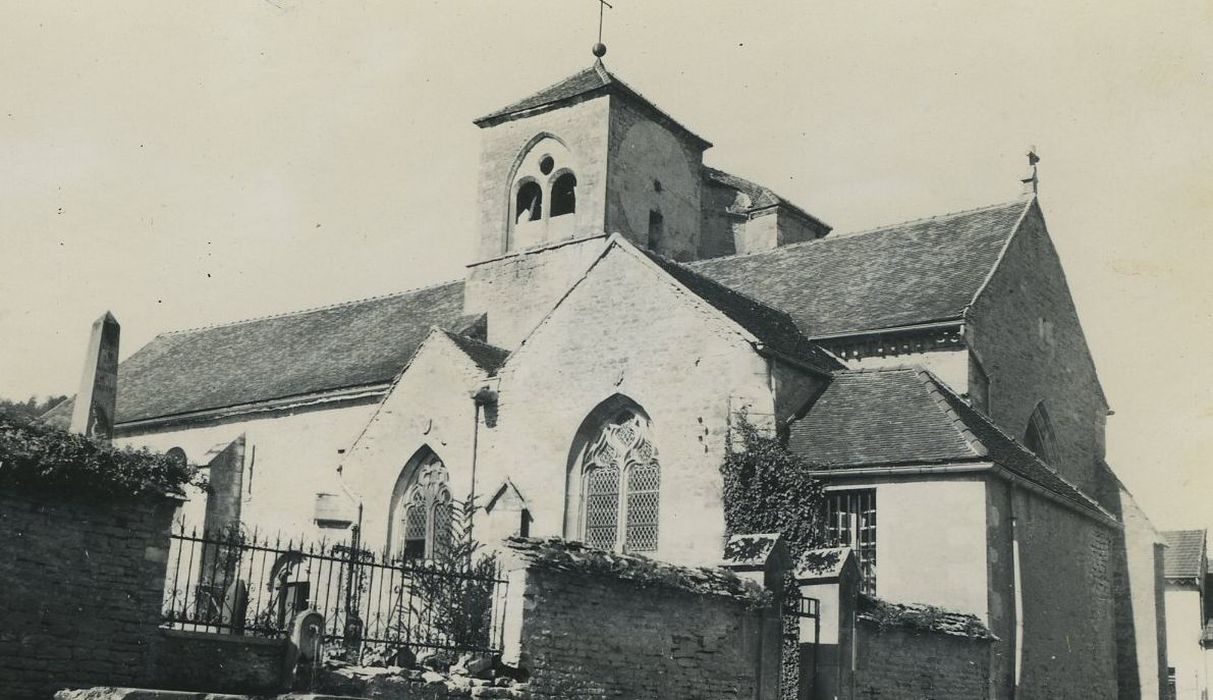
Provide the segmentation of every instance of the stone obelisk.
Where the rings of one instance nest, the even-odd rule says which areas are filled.
[[[107,442],[112,441],[117,391],[117,376],[120,326],[112,314],[108,311],[93,323],[80,388],[75,398],[70,430],[98,440]]]

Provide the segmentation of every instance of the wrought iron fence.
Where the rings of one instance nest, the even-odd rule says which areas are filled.
[[[172,534],[162,614],[166,626],[183,630],[272,637],[285,637],[296,612],[314,608],[325,616],[325,644],[355,663],[404,663],[423,650],[446,650],[454,652],[492,652],[500,649],[501,625],[507,583],[493,558],[474,559],[470,551],[441,561],[404,560],[385,552],[374,552],[358,547],[356,535],[346,542],[302,542],[239,532],[207,533],[178,524]]]

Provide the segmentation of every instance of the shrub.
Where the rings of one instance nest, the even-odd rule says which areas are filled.
[[[93,441],[83,436],[16,417],[0,415],[0,489],[92,498],[134,498],[159,495],[184,496],[186,484],[204,485],[196,469],[162,454],[128,448],[117,448]]]

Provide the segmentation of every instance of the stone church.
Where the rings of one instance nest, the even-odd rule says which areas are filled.
[[[554,535],[683,564],[719,563],[725,534],[720,468],[732,423],[742,414],[786,436],[790,448],[824,469],[832,538],[856,552],[864,591],[885,600],[933,605],[979,616],[994,634],[990,697],[1158,697],[1157,654],[1152,568],[1127,565],[1133,531],[1122,514],[1130,500],[1104,460],[1105,419],[1109,411],[1041,205],[1033,196],[865,231],[838,233],[814,215],[759,184],[705,165],[708,142],[609,72],[601,62],[481,118],[477,230],[478,252],[462,280],[287,314],[161,334],[119,366],[116,441],[173,452],[210,470],[211,493],[186,505],[198,523],[321,534],[359,525],[363,542],[408,557],[427,557],[444,545],[454,502],[475,496],[477,539],[488,541],[513,534]]]

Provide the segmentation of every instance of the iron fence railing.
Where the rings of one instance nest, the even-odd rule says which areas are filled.
[[[346,542],[302,542],[233,531],[218,534],[186,529],[179,523],[172,533],[162,615],[165,626],[183,630],[272,637],[286,636],[295,613],[313,608],[325,616],[325,644],[355,662],[403,663],[423,650],[446,650],[454,652],[492,652],[500,649],[501,625],[507,582],[492,558],[473,559],[468,553],[441,561],[408,560],[359,548],[356,536]]]

